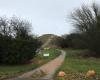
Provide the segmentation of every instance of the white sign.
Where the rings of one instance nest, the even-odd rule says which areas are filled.
[[[49,55],[49,53],[44,53],[43,56],[48,57]]]

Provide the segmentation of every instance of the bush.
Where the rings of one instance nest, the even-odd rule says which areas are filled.
[[[16,23],[13,19],[12,22],[14,22],[13,26],[12,28],[12,23],[9,23],[9,21],[9,19],[7,23],[4,19],[4,23],[5,22],[10,25],[9,26],[9,28],[11,28],[8,32],[8,27],[7,27],[8,25],[5,26],[6,25],[0,25],[0,27],[4,27],[2,28],[0,28],[0,63],[5,64],[21,64],[26,62],[30,60],[34,57],[35,57],[36,53],[36,50],[41,44],[39,40],[31,35],[29,33],[27,29],[27,26],[29,30],[30,26],[31,25],[26,25],[26,22],[22,21],[16,21]],[[12,31],[11,33],[7,33],[10,31]],[[5,32],[3,31],[5,28]],[[24,23],[23,24],[23,25],[20,24]],[[2,24],[2,19],[1,22]],[[17,28],[16,26],[17,23]]]
[[[64,43],[66,43],[63,37],[58,37],[60,36],[56,37],[55,37],[51,40],[50,45],[54,45],[61,48],[67,47],[68,46]]]
[[[1,63],[6,64],[17,64],[24,63],[28,61],[34,57],[35,57],[36,53],[36,51],[35,53],[36,49],[40,46],[37,45],[39,45],[37,39],[29,40],[14,39],[10,39],[6,37],[5,38],[1,38],[0,41],[0,45],[1,43],[0,48],[0,59]]]
[[[82,49],[86,48],[84,40],[82,38],[82,34],[75,33],[71,33],[73,34],[66,35],[65,39],[66,43],[64,44],[68,45],[69,48],[77,48],[75,49],[79,48],[77,49]]]
[[[80,36],[82,33],[82,37],[81,35],[82,38],[82,41],[84,41],[85,45],[83,46],[90,50],[96,53],[97,54],[95,55],[100,57],[100,6],[94,3],[93,2],[92,6],[87,6],[85,5],[80,8],[75,10],[71,15],[71,17],[73,24],[78,32],[79,32]],[[75,42],[77,42],[76,40]]]

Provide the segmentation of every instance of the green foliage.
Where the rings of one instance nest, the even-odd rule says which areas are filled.
[[[62,37],[56,36],[51,40],[50,45],[54,45],[58,47],[59,47],[63,48],[68,46],[65,44],[65,41]]]
[[[0,21],[1,25],[0,23],[0,63],[5,64],[19,64],[24,63],[28,61],[33,58],[36,54],[35,50],[36,52],[36,50],[40,45],[40,41],[36,38],[35,38],[31,35],[29,34],[29,30],[31,26],[30,25],[29,23],[22,20],[20,20],[16,18],[10,20],[8,19],[1,18]]]
[[[92,6],[92,7],[87,6],[83,6],[79,9],[75,10],[74,14],[73,12],[71,16],[72,17],[73,23],[76,27],[76,29],[78,32],[78,34],[80,34],[82,38],[81,38],[84,44],[85,44],[84,47],[91,50],[95,52],[97,54],[94,56],[98,56],[99,55],[100,56],[99,52],[100,54],[100,7],[96,4],[94,3]],[[77,37],[76,39],[78,39]],[[77,42],[76,40],[75,42]]]
[[[59,37],[54,37],[51,41],[50,43],[51,45],[55,45],[59,47],[61,46],[61,42],[63,38]]]
[[[2,41],[5,43],[1,43],[5,46],[3,46],[3,50],[1,54],[2,56],[2,63],[7,64],[8,63],[9,64],[13,64],[11,63],[15,64],[22,63],[27,61],[33,58],[35,55],[36,54],[35,51],[37,47],[36,48],[37,44],[33,41],[23,40],[13,39],[15,40],[8,40],[10,41],[6,40]]]
[[[84,40],[82,39],[82,35],[77,33],[74,33],[67,35],[65,38],[66,43],[65,44],[69,46],[67,47],[74,48],[82,49],[86,48]]]

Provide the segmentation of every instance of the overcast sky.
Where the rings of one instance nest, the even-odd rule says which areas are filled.
[[[70,23],[68,18],[71,12],[76,8],[80,7],[83,3],[88,4],[89,4],[95,1],[98,2],[100,2],[100,0],[0,0],[0,16],[6,16],[8,17],[15,16],[23,18],[31,22],[33,26],[32,32],[38,35],[47,34],[55,34],[59,35],[66,34],[70,33],[73,29],[73,28]]]

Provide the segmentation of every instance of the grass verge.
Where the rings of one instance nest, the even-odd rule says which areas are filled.
[[[86,77],[86,75],[87,71],[91,69],[94,70],[95,70],[96,74],[96,78],[99,78],[99,79],[96,80],[100,80],[100,63],[100,59],[92,58],[83,58],[79,56],[78,55],[82,53],[82,54],[85,53],[85,50],[66,50],[67,54],[65,60],[63,64],[57,72],[55,76],[55,80],[59,80],[57,76],[56,76],[59,71],[64,71],[66,74],[64,78],[64,80],[88,80]]]

